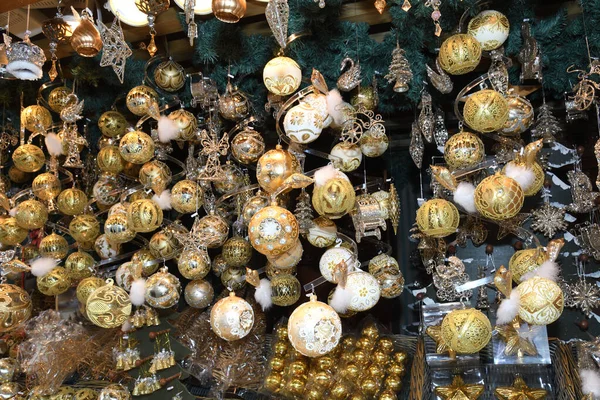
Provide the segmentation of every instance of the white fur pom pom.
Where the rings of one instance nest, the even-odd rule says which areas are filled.
[[[130,331],[133,329],[133,325],[130,318],[127,318],[123,324],[122,323],[121,331],[125,333]]]
[[[334,178],[338,176],[339,172],[333,165],[329,164],[317,170],[314,174],[315,186],[321,186],[325,184],[329,180]]]
[[[351,302],[353,295],[352,291],[346,288],[344,288],[338,285],[335,290],[329,304],[334,310],[340,314],[346,313]]]
[[[271,297],[272,295],[271,283],[269,279],[264,278],[260,280],[260,284],[256,288],[256,290],[254,295],[255,299],[261,306],[264,311],[270,308],[273,305]]]
[[[335,125],[341,125],[344,121],[344,116],[342,112],[341,107],[338,107],[344,102],[340,93],[337,89],[333,89],[328,93],[326,97],[327,103],[327,108],[328,114],[333,118]]]
[[[464,210],[470,213],[475,213],[476,211],[474,195],[475,191],[475,188],[473,184],[466,182],[460,182],[455,190],[453,198],[454,202],[461,206]]]
[[[533,170],[524,166],[517,165],[513,162],[509,162],[506,166],[505,171],[505,175],[515,180],[521,187],[523,191],[527,191],[533,184],[535,180],[535,174]]]
[[[132,304],[136,306],[140,306],[144,304],[145,300],[146,284],[146,279],[140,278],[132,282],[129,296]]]
[[[158,121],[158,135],[160,142],[164,143],[168,143],[172,140],[178,138],[179,134],[179,129],[174,122],[174,121],[165,116],[161,116]]]
[[[552,261],[547,260],[536,269],[523,275],[521,278],[521,282],[522,282],[536,276],[548,279],[556,282],[560,271],[558,264]]]
[[[497,316],[496,325],[502,325],[510,323],[518,314],[519,309],[520,305],[520,293],[516,290],[512,290],[510,297],[506,299],[502,300],[497,312]]]
[[[600,398],[600,372],[589,369],[582,369],[580,372],[581,381],[582,385],[582,390],[584,395],[592,393],[593,398]]]
[[[13,207],[9,212],[9,214],[11,217],[15,217],[16,215],[17,207]]]
[[[52,156],[58,156],[62,154],[63,154],[63,148],[61,139],[59,138],[57,134],[51,132],[46,135],[45,139],[45,143],[49,153]]]
[[[52,258],[44,257],[40,257],[31,262],[30,267],[31,265],[31,273],[37,277],[41,277],[47,274],[55,268],[58,264],[57,260]]]
[[[156,202],[160,207],[163,210],[171,210],[172,206],[171,205],[171,193],[169,189],[166,189],[158,195],[157,194],[153,195],[152,200]]]

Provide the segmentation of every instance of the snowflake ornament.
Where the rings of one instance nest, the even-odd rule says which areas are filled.
[[[545,203],[537,209],[532,211],[531,217],[532,217],[531,227],[532,229],[541,233],[545,236],[549,238],[553,237],[556,232],[564,230],[567,228],[567,222],[565,219],[565,210],[551,205],[550,203]]]

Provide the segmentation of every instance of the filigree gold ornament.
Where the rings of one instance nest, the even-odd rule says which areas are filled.
[[[269,2],[265,10],[265,15],[269,26],[276,40],[281,48],[285,49],[287,45],[288,31],[289,7],[287,0],[275,0]],[[292,94],[290,92],[286,95]]]
[[[479,132],[487,133],[496,131],[502,128],[506,123],[509,117],[509,106],[505,98],[498,92],[494,90],[486,89],[477,92],[467,98],[463,112],[464,118],[467,125]]]
[[[466,269],[463,262],[458,257],[450,256],[446,262],[438,263],[433,271],[433,279],[437,297],[442,301],[453,301],[461,299],[467,299],[472,297],[473,291],[471,290],[467,290],[460,292],[456,291],[456,286],[463,284],[469,281],[470,279],[469,275],[465,272]]]
[[[18,286],[6,283],[2,283],[0,286],[0,297],[2,300],[0,303],[0,332],[5,333],[16,328],[31,317],[32,307],[31,300],[29,294],[23,289]]]
[[[418,209],[416,219],[420,230],[426,235],[439,238],[444,237],[456,232],[460,219],[458,211],[452,203],[443,199],[431,199],[426,202]]]
[[[516,289],[519,293],[520,297],[519,316],[521,319],[531,325],[547,325],[557,320],[562,313],[564,305],[564,297],[561,288],[552,280],[536,276],[521,282]]]
[[[388,74],[384,77],[390,84],[394,82],[393,90],[396,92],[401,93],[407,92],[409,88],[409,83],[413,80],[413,75],[410,64],[405,55],[405,51],[397,44],[392,53],[392,59],[388,69]]]
[[[448,73],[454,75],[462,75],[472,71],[476,68],[480,61],[482,51],[481,46],[477,40],[472,36],[467,34],[455,34],[444,41],[440,47],[438,58],[440,66]]]
[[[119,145],[119,150],[123,159],[134,164],[143,164],[149,161],[154,155],[155,144],[151,137],[142,131],[130,131],[121,138]]]
[[[369,194],[363,194],[356,197],[356,204],[354,209],[350,213],[356,232],[356,239],[359,244],[363,237],[374,236],[381,240],[381,233],[380,228],[386,231],[386,223],[382,211],[376,198]]]
[[[225,179],[225,175],[221,164],[220,157],[226,155],[229,148],[228,134],[224,133],[219,139],[217,132],[210,131],[210,133],[204,130],[201,133],[202,154],[206,157],[206,163],[203,167],[202,171],[198,174],[198,179],[206,181],[215,181]]]
[[[126,62],[127,59],[133,54],[125,39],[119,18],[116,15],[115,18],[110,28],[109,28],[100,21],[98,23],[101,38],[103,46],[102,57],[100,61],[100,66],[102,67],[111,66],[122,85],[124,77]]]
[[[56,296],[65,292],[71,287],[71,280],[68,271],[64,267],[58,266],[53,269],[45,275],[36,277],[37,288],[41,293],[47,296]]]
[[[508,90],[509,79],[507,66],[512,62],[504,56],[503,48],[499,49],[490,51],[490,55],[492,59],[488,72],[488,76],[493,89],[504,95],[507,94]]]
[[[120,327],[130,315],[132,310],[132,305],[127,292],[119,287],[113,285],[113,281],[109,279],[104,286],[97,289],[90,294],[86,303],[86,312],[90,321],[96,325],[103,328],[113,328]]]
[[[432,97],[427,91],[423,91],[421,95],[421,101],[419,107],[421,110],[418,118],[419,128],[425,139],[429,143],[431,143],[433,139],[434,124],[435,124],[433,111],[432,108]]]
[[[508,37],[510,27],[508,19],[504,14],[494,10],[485,10],[476,15],[474,18],[469,21],[468,28],[468,33],[476,38],[481,44],[482,50],[487,51],[494,50],[502,46]]]
[[[490,341],[492,334],[492,328],[489,319],[481,312],[475,309],[461,309],[454,310],[447,314],[444,318],[441,325],[441,336],[443,340],[451,349],[457,353],[468,354],[476,353],[483,349]]]
[[[556,207],[552,205],[548,202],[544,202],[544,204],[538,208],[532,211],[531,216],[532,219],[531,224],[532,229],[541,233],[548,238],[552,238],[557,232],[565,230],[567,228],[568,224],[565,218],[565,209]]]
[[[483,222],[473,216],[469,215],[459,227],[456,240],[458,245],[465,248],[467,239],[471,240],[474,246],[479,246],[484,243],[487,238],[488,234],[488,230]]]
[[[133,88],[128,92],[126,99],[126,104],[128,109],[135,115],[141,117],[147,114],[151,106],[158,101],[158,95],[155,90],[145,85],[141,85]]]
[[[264,139],[260,133],[250,128],[246,128],[234,136],[231,142],[231,151],[234,158],[239,162],[245,164],[252,164],[257,162],[260,157],[264,154],[265,148],[265,143]]]
[[[524,200],[524,195],[523,191],[517,182],[513,179],[500,174],[496,174],[486,178],[476,187],[475,194],[475,204],[477,211],[485,217],[496,220],[505,220],[516,216],[522,208]]]

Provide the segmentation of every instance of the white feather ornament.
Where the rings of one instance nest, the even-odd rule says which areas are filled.
[[[552,261],[548,260],[543,263],[536,269],[523,275],[521,278],[521,282],[522,282],[536,276],[548,279],[556,282],[558,278],[560,271],[558,264]]]
[[[338,107],[344,102],[340,93],[337,89],[333,89],[328,93],[326,97],[327,107],[328,114],[332,117],[336,125],[341,125],[344,121],[344,116],[342,112],[341,107]]]
[[[505,175],[515,180],[524,191],[527,191],[531,187],[535,181],[535,172],[531,169],[525,166],[519,165],[509,161],[505,168]]]
[[[136,306],[142,306],[145,302],[146,280],[142,278],[140,278],[131,283],[130,292],[129,296],[132,304]]]
[[[329,303],[329,304],[337,313],[341,314],[346,313],[351,302],[353,295],[352,291],[339,285],[338,284]]]
[[[9,215],[12,217],[15,217],[16,216],[17,208],[18,207],[14,207],[9,211]]]
[[[158,135],[160,142],[164,143],[168,143],[172,140],[179,138],[179,129],[174,121],[165,116],[161,116],[158,121]]]
[[[156,194],[153,195],[152,200],[156,202],[160,207],[163,210],[171,210],[172,206],[171,205],[171,193],[169,189],[166,189],[158,195]]]
[[[518,314],[519,309],[520,305],[520,293],[516,290],[512,290],[510,297],[503,300],[498,307],[496,325],[502,325],[510,323]]]
[[[317,170],[314,175],[315,186],[321,186],[325,184],[329,180],[337,177],[341,173],[331,164],[329,164]]]
[[[475,188],[473,184],[466,182],[460,182],[457,187],[454,193],[453,199],[455,203],[459,205],[466,211],[470,213],[475,213],[476,211],[474,195],[475,191]]]
[[[62,154],[63,154],[63,148],[61,139],[59,138],[57,134],[51,132],[46,135],[45,139],[45,143],[48,150],[48,153],[52,156],[58,156]]]
[[[30,265],[31,267],[31,272],[34,276],[39,277],[44,276],[54,269],[58,264],[57,260],[51,258],[45,257],[41,257],[32,261]]]
[[[592,394],[594,398],[600,398],[600,372],[590,369],[583,369],[580,371],[580,375],[582,386],[582,390],[584,395],[588,394]]]
[[[256,288],[256,290],[254,295],[255,299],[261,306],[264,311],[270,308],[273,304],[271,299],[272,293],[271,283],[269,279],[264,278],[260,280],[260,284]]]

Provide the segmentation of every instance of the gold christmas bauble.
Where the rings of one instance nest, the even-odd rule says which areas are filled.
[[[454,75],[462,75],[472,71],[476,68],[479,63],[481,58],[482,50],[480,43],[471,35],[467,34],[455,34],[444,41],[440,47],[438,59],[440,65],[447,73]]]
[[[223,245],[222,252],[223,257],[228,266],[233,267],[239,267],[247,265],[250,261],[252,257],[252,246],[247,240],[239,236],[234,236],[226,241]]]
[[[510,26],[508,19],[504,14],[494,10],[486,10],[481,12],[468,22],[468,33],[474,37],[481,44],[482,50],[487,51],[494,50],[502,46],[508,37]]]
[[[184,278],[191,280],[198,280],[203,278],[211,271],[211,260],[206,252],[194,247],[190,247],[183,250],[180,254],[177,261],[178,270]]]
[[[91,276],[81,280],[77,286],[76,293],[77,298],[80,303],[84,305],[86,304],[89,297],[95,290],[105,285],[106,284],[104,280],[98,277]]]
[[[179,130],[178,140],[190,141],[195,139],[197,135],[198,126],[196,117],[190,112],[186,110],[182,109],[177,109],[167,116],[172,121],[173,121]]]
[[[221,278],[221,282],[225,288],[234,291],[242,289],[246,284],[246,272],[245,267],[228,267],[222,271],[220,278]]]
[[[229,230],[229,225],[223,217],[213,214],[208,214],[199,220],[197,232],[203,237],[208,238],[208,242],[204,244],[209,248],[217,248],[222,246],[228,238]]]
[[[211,328],[216,335],[227,341],[234,341],[242,338],[249,334],[254,324],[254,312],[250,304],[245,300],[236,296],[234,292],[230,292],[229,296],[225,297],[217,302],[213,307],[210,314],[210,320]]]
[[[531,103],[524,97],[512,94],[505,97],[508,107],[508,118],[501,130],[500,133],[507,136],[518,136],[530,128],[534,121],[534,109]]]
[[[273,372],[270,373],[270,374],[266,376],[264,384],[266,389],[272,392],[277,393],[280,389],[282,385],[282,378],[280,374]]]
[[[28,230],[19,226],[15,217],[0,217],[0,244],[7,246],[14,246],[21,243],[27,238],[28,234]]]
[[[194,181],[185,179],[178,182],[171,188],[171,206],[177,211],[181,213],[194,213],[203,203],[203,189]]]
[[[65,262],[65,268],[69,274],[71,279],[75,281],[89,277],[93,274],[96,263],[93,257],[89,253],[81,251],[77,251],[70,254],[67,258]]]
[[[185,71],[181,65],[170,59],[163,62],[157,66],[154,72],[154,78],[156,85],[160,88],[169,92],[175,92],[181,89],[185,83]]]
[[[489,319],[481,311],[474,309],[461,309],[454,310],[447,314],[444,318],[441,325],[441,335],[442,339],[450,349],[458,353],[465,354],[470,354],[478,352],[486,346],[491,339],[492,329]]]
[[[446,162],[451,170],[459,170],[472,167],[482,162],[485,156],[485,151],[483,143],[478,136],[470,132],[461,131],[449,138],[444,147],[444,158]]]
[[[170,183],[172,178],[172,174],[171,170],[163,161],[153,160],[144,164],[139,171],[139,180],[142,185],[153,190],[155,194],[159,195],[167,188]]]
[[[141,249],[134,253],[131,259],[132,263],[140,265],[142,269],[142,276],[147,277],[151,275],[157,271],[159,266],[158,260],[157,262],[149,249]]]
[[[373,86],[359,86],[355,92],[352,96],[350,102],[352,107],[358,108],[363,107],[367,110],[374,110],[378,107],[379,97],[377,91]]]
[[[225,270],[228,269],[228,266],[221,254],[219,254],[213,258],[211,264],[211,268],[214,274],[218,277],[220,277]]]
[[[22,144],[13,152],[12,159],[15,167],[19,169],[20,171],[30,173],[39,171],[45,163],[45,155],[41,148],[32,144]]]
[[[329,159],[333,162],[334,167],[344,172],[350,172],[355,170],[361,165],[363,154],[360,147],[357,144],[341,142],[335,145],[330,152]]]
[[[362,153],[367,157],[374,158],[383,155],[389,146],[389,140],[387,136],[384,131],[375,129],[369,129],[363,133],[360,138],[360,148]]]
[[[295,92],[299,88],[302,78],[302,73],[298,64],[291,58],[283,56],[279,56],[270,60],[265,66],[263,70],[263,82],[268,91],[279,96],[288,96]]]
[[[486,89],[477,92],[468,97],[463,110],[463,114],[466,124],[478,132],[488,133],[500,130],[507,122],[509,115],[509,107],[507,102],[503,95],[496,91],[490,89]]]
[[[159,205],[154,201],[150,199],[144,199],[140,200],[136,200],[130,203],[127,209],[127,213],[128,227],[136,232],[143,232],[145,233],[154,231],[162,224],[163,218],[163,212]]]
[[[221,168],[224,174],[224,179],[215,181],[213,183],[215,189],[219,194],[223,194],[231,192],[238,189],[244,185],[244,179],[242,171],[234,164],[228,162],[228,163]]]
[[[518,314],[521,319],[530,325],[547,325],[553,323],[561,316],[564,306],[564,295],[559,285],[550,279],[535,276],[520,283],[515,290],[517,290],[520,296],[520,302]]]
[[[242,212],[243,221],[247,225],[253,216],[260,210],[268,206],[269,205],[269,201],[268,197],[264,196],[261,191],[254,196],[249,199],[244,205]]]
[[[60,86],[55,88],[49,93],[48,100],[48,104],[51,110],[57,113],[60,113],[70,100],[68,96],[73,93],[71,89],[65,86]]]
[[[71,280],[68,271],[64,267],[58,266],[45,275],[36,278],[37,284],[37,289],[43,294],[47,296],[55,296],[65,292],[71,287]]]
[[[21,125],[29,131],[34,132],[43,132],[48,130],[52,124],[52,118],[51,114],[49,110],[41,106],[37,105],[32,105],[23,109],[20,116],[21,120]]]
[[[28,244],[28,245],[23,246],[21,250],[21,257],[24,262],[35,259],[35,258],[39,257],[38,247],[32,244]]]
[[[174,258],[178,256],[182,249],[181,245],[170,229],[162,229],[154,234],[151,238],[149,244],[149,248],[154,258],[166,261]]]
[[[548,260],[548,254],[541,248],[533,248],[531,249],[525,249],[517,251],[512,255],[509,261],[509,270],[511,271],[513,280],[517,284],[521,282],[521,277],[529,272],[534,271],[546,261]]]
[[[328,218],[320,216],[313,220],[313,225],[309,229],[306,238],[313,246],[320,248],[325,248],[333,245],[337,238],[337,227],[335,223]]]
[[[158,95],[155,90],[149,87],[144,85],[140,85],[133,88],[128,92],[126,99],[126,105],[130,112],[137,116],[143,116],[147,114],[152,103],[156,103],[158,100]]]
[[[381,289],[381,296],[385,298],[394,298],[400,295],[404,287],[405,280],[400,270],[398,262],[392,257],[386,254],[381,254],[370,260],[368,270],[378,281]]]
[[[108,216],[104,224],[104,233],[108,241],[117,244],[125,243],[134,239],[136,235],[135,231],[129,228],[128,224],[127,213],[125,212],[117,212]]]
[[[57,200],[57,204],[59,211],[63,214],[71,216],[77,215],[82,213],[87,205],[88,201],[88,197],[82,190],[75,188],[69,188],[62,191],[59,195]]]
[[[60,194],[61,190],[61,186],[59,178],[53,173],[46,172],[40,174],[35,177],[32,183],[32,190],[35,196],[42,200],[46,201],[54,199]]]
[[[98,166],[101,171],[118,174],[124,170],[125,161],[122,157],[120,151],[118,147],[113,145],[109,145],[101,148],[96,158]]]
[[[330,219],[339,219],[354,208],[356,199],[354,188],[346,175],[338,171],[337,176],[328,180],[323,185],[315,185],[312,196],[312,204],[315,210],[319,214]]]
[[[101,173],[92,190],[93,196],[100,207],[108,207],[118,202],[122,189],[120,182],[117,179],[116,175],[109,173]]]
[[[127,128],[129,124],[123,115],[119,112],[110,110],[103,113],[100,117],[98,121],[98,126],[102,134],[107,137],[112,138],[123,136],[126,132]]]
[[[201,279],[190,281],[186,286],[184,292],[184,297],[186,302],[189,306],[193,308],[202,309],[208,307],[214,298],[214,289],[210,283]]]
[[[181,284],[178,278],[168,272],[167,268],[165,266],[146,280],[146,287],[145,298],[147,303],[151,306],[157,308],[164,309],[172,307],[178,303],[181,293]]]
[[[72,400],[98,400],[98,393],[96,390],[89,388],[81,388],[76,391],[74,396]]]
[[[280,271],[286,271],[287,273],[291,273],[290,269],[292,269],[300,262],[303,253],[303,249],[301,241],[297,240],[295,245],[288,250],[276,256],[267,257],[268,263],[271,267]]]
[[[7,175],[1,174],[0,175],[0,193],[7,193],[10,188],[11,188],[11,181]]]
[[[265,143],[264,139],[260,133],[251,129],[247,128],[234,136],[231,142],[231,152],[235,160],[243,164],[255,164],[263,154],[265,150]]]
[[[232,85],[228,84],[227,89],[225,94],[219,97],[219,111],[222,117],[228,120],[236,121],[245,117],[249,111],[249,102],[246,94],[233,87]],[[213,0],[215,1],[219,1],[223,2],[223,0]],[[215,10],[213,3],[213,11]],[[245,0],[238,0],[245,2]],[[233,3],[231,0],[229,4]]]
[[[246,11],[246,0],[237,0],[233,1],[219,0],[212,0],[212,4],[211,7],[214,14],[217,19],[223,22],[230,23],[237,23],[244,15]]]
[[[475,205],[478,212],[485,217],[495,220],[505,220],[516,216],[522,208],[524,200],[524,194],[519,184],[513,179],[497,173],[486,178],[479,183],[475,190]]]
[[[108,240],[105,234],[102,234],[97,237],[93,244],[93,248],[97,255],[102,259],[106,259],[114,257],[119,254],[121,249],[119,244],[111,242]]]
[[[126,290],[126,291],[130,291],[132,285],[134,281],[141,278],[142,274],[142,269],[140,264],[131,262],[126,262],[119,266],[115,273],[115,279],[118,286]]]
[[[72,237],[78,242],[84,242],[93,243],[100,234],[100,226],[98,221],[96,217],[92,214],[81,214],[73,218],[69,225],[69,232]]]
[[[296,172],[298,163],[295,157],[289,152],[281,148],[281,146],[277,144],[276,149],[269,151],[262,155],[258,161],[256,171],[258,182],[263,189],[269,193],[275,192],[292,173]]]
[[[13,165],[9,168],[8,175],[9,179],[13,182],[19,184],[20,184],[24,183],[28,181],[32,178],[33,174],[23,171],[19,169],[14,165]]]
[[[449,201],[442,199],[431,199],[426,202],[417,210],[416,221],[420,231],[429,236],[440,238],[445,237],[456,232],[460,220],[460,216],[456,207]]]
[[[29,294],[24,290],[18,286],[10,284],[2,283],[0,286],[0,297],[2,300],[0,303],[0,332],[3,333],[8,332],[19,326],[24,322],[28,320],[31,315],[32,309],[32,304]]]
[[[272,205],[262,209],[255,214],[249,222],[248,233],[250,242],[255,249],[262,254],[271,257],[276,256],[292,248],[296,243],[299,233],[299,228],[298,223],[293,214],[284,208]]]
[[[31,200],[26,200],[18,204],[16,208],[15,215],[16,222],[22,229],[38,229],[44,226],[48,218],[48,210],[44,204],[36,200],[30,199]]]
[[[333,308],[326,304],[317,300],[316,296],[312,295],[309,302],[304,303],[296,308],[290,316],[288,322],[288,337],[291,343],[296,350],[303,355],[310,357],[317,357],[328,353],[336,347],[339,342],[342,330],[340,318]]]
[[[298,279],[294,276],[290,274],[278,274],[271,279],[271,299],[274,305],[285,307],[293,305],[299,300],[301,293],[301,285]]]
[[[108,385],[101,390],[97,400],[131,400],[132,397],[130,391],[126,387],[122,385],[117,383],[113,383]]]
[[[39,246],[39,252],[42,257],[46,257],[58,260],[62,259],[67,256],[69,248],[68,242],[64,237],[59,235],[55,233],[53,233],[41,239]]]
[[[121,138],[119,146],[119,150],[122,157],[125,161],[135,164],[143,164],[149,161],[154,155],[154,151],[155,147],[154,142],[150,136],[141,131],[130,131]]]

